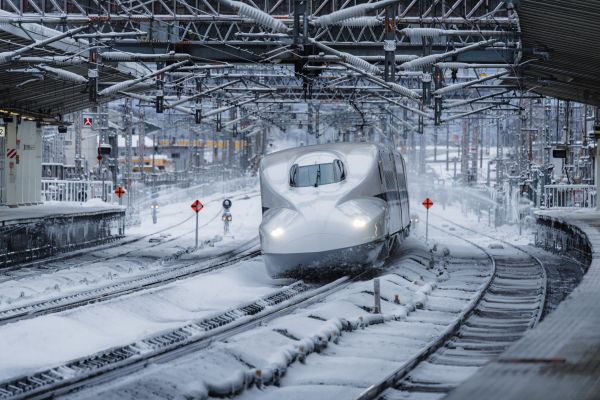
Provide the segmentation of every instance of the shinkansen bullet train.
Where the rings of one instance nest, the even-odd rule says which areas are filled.
[[[263,216],[259,230],[263,255],[269,274],[274,277],[288,277],[309,276],[324,277],[331,274],[350,273],[363,270],[386,258],[395,245],[409,234],[410,222],[409,205],[404,160],[398,152],[382,145],[367,143],[336,143],[295,148],[270,154],[263,158],[260,168],[260,176]]]

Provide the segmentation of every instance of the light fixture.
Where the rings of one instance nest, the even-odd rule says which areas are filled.
[[[352,223],[354,228],[363,228],[367,225],[367,221],[365,219],[361,218],[355,218]]]
[[[284,233],[285,232],[282,228],[278,227],[271,232],[271,236],[277,238],[281,237]]]

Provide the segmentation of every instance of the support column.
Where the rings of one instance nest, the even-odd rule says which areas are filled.
[[[16,207],[19,205],[27,205],[41,203],[41,173],[42,149],[41,130],[34,121],[25,121],[18,123],[16,116],[12,122],[7,123],[6,138],[6,153],[2,156],[6,157],[5,167],[5,196],[6,204],[11,207]]]
[[[5,140],[6,146],[6,151],[4,155],[6,157],[5,184],[5,196],[6,204],[10,207],[18,207],[17,184],[17,180],[18,166],[16,162],[16,156],[13,156],[13,153],[18,152],[16,144],[17,142],[17,132],[18,126],[15,117],[12,121],[7,123]]]
[[[596,145],[595,180],[596,190],[597,196],[600,192],[600,107],[596,107],[595,113],[594,132],[594,136],[596,141]],[[596,210],[600,210],[600,203],[597,197],[596,200]]]

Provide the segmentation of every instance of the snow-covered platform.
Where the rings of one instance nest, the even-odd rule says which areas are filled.
[[[530,400],[539,399],[599,399],[600,393],[600,212],[585,210],[545,211],[538,214],[538,243],[551,248],[590,266],[581,283],[563,303],[542,322],[506,351],[500,358],[481,369],[449,395],[446,399],[526,399]]]
[[[49,204],[12,208],[0,208],[0,268],[42,258],[48,257],[58,253],[104,243],[121,237],[125,211],[123,207],[99,203],[81,204]]]

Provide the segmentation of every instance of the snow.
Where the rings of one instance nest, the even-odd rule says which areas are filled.
[[[133,399],[138,398],[205,398],[211,395],[228,396],[242,390],[241,399],[353,398],[370,385],[382,379],[446,332],[484,287],[490,276],[490,263],[484,253],[461,240],[465,238],[487,249],[502,240],[519,245],[529,244],[532,233],[525,226],[521,237],[517,225],[489,226],[487,210],[473,206],[473,192],[446,185],[448,195],[439,200],[425,189],[413,190],[412,212],[419,214],[420,221],[399,256],[390,261],[380,277],[383,314],[373,314],[373,280],[354,282],[317,303],[220,342],[215,342],[205,349],[161,364],[150,364],[143,370],[127,377],[69,395],[73,398]],[[259,298],[275,290],[282,282],[269,279],[260,256],[217,272],[198,276],[94,305],[0,326],[0,380],[35,371],[118,345],[123,345]],[[194,216],[189,207],[190,192],[163,198],[157,224],[152,224],[149,209],[142,212],[142,225],[127,231],[131,237],[148,236],[157,242],[151,247],[147,239],[117,248],[101,248],[47,272],[18,276],[0,282],[0,310],[100,286],[171,267],[178,263],[203,260],[234,249],[256,236],[261,214],[257,190],[246,189],[221,195],[215,183],[217,193],[201,197],[206,207],[201,213],[201,241],[210,241],[210,245],[191,253],[185,252],[194,242]],[[475,372],[475,367],[446,369],[424,362],[410,376],[423,381],[455,383]],[[234,237],[222,237],[221,202],[224,197],[234,198]],[[424,246],[425,209],[420,205],[422,194],[431,197],[435,203],[429,214],[430,226],[428,247]],[[443,179],[450,181],[443,162],[431,166]],[[473,228],[494,238],[473,233],[451,223]],[[102,260],[118,255],[120,259]]]
[[[70,398],[101,397],[107,399],[134,398],[133,393],[143,393],[148,384],[155,392],[166,393],[167,384],[161,371],[167,368],[172,379],[168,381],[169,397],[207,396],[202,390],[188,391],[185,385],[191,371],[211,371],[210,375],[199,372],[191,378],[198,387],[207,389],[208,393],[226,395],[242,389],[250,382],[257,384],[280,381],[281,388],[250,389],[241,393],[241,399],[268,398],[283,398],[289,394],[293,398],[336,398],[340,396],[356,396],[368,386],[384,377],[441,334],[456,318],[456,312],[431,311],[429,306],[438,307],[442,298],[454,305],[454,301],[462,303],[476,295],[475,291],[460,292],[457,288],[447,292],[437,286],[452,280],[453,272],[458,270],[457,279],[461,282],[479,282],[480,287],[489,276],[489,262],[487,266],[488,275],[481,273],[486,266],[484,255],[479,255],[474,267],[448,264],[446,272],[439,258],[431,269],[429,261],[429,253],[419,241],[409,240],[402,255],[395,259],[380,278],[383,314],[373,314],[369,311],[373,305],[372,281],[358,281],[334,293],[321,302],[274,320],[266,325],[238,334],[224,342],[215,343],[204,351],[190,354],[165,365],[151,366],[139,373],[110,385],[74,394]],[[400,305],[393,302],[396,294],[400,294]],[[456,248],[457,254],[464,250],[464,243]]]
[[[147,238],[137,242],[120,246],[100,246],[98,250],[90,249],[84,252],[79,257],[48,263],[41,272],[38,268],[33,274],[28,270],[5,273],[0,280],[0,310],[13,308],[22,305],[63,296],[83,290],[87,290],[145,275],[153,271],[168,268],[170,259],[175,257],[183,261],[191,259],[207,259],[234,249],[251,239],[256,237],[257,227],[260,222],[260,200],[255,189],[248,191],[230,193],[231,198],[235,200],[232,208],[233,220],[231,224],[231,231],[236,237],[222,237],[223,227],[220,217],[222,212],[221,203],[224,197],[221,193],[209,196],[205,200],[205,208],[201,211],[199,241],[211,241],[212,247],[206,247],[188,254],[182,254],[189,248],[194,247],[195,221],[193,212],[190,208],[187,200],[165,205],[161,210],[157,225],[152,224],[149,211],[144,212],[141,226],[129,230],[127,239],[133,239],[148,235],[158,240],[157,244],[149,243]]]
[[[121,344],[126,344],[167,329],[185,325],[189,321],[256,299],[276,290],[276,286],[267,278],[262,260],[258,258],[240,263],[233,267],[218,273],[211,273],[109,301],[56,314],[47,315],[0,326],[0,352],[3,356],[0,360],[0,381],[41,369]]]

